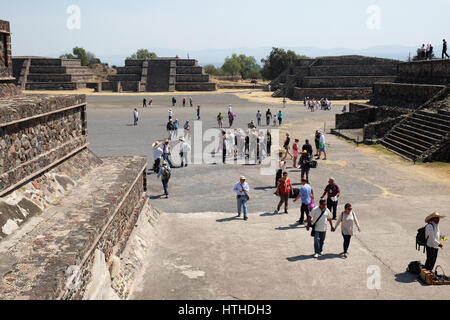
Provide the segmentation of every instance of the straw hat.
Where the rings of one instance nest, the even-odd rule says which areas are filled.
[[[154,148],[160,145],[161,144],[157,141],[155,141],[152,146]]]
[[[245,176],[241,176],[240,179],[241,180],[246,180],[246,177]]]
[[[185,141],[185,138],[184,137],[180,137],[179,140],[180,141]]]
[[[441,216],[439,213],[435,212],[431,214],[425,219],[426,224],[427,223],[429,223],[432,219],[437,218],[441,219],[447,217],[445,216]]]

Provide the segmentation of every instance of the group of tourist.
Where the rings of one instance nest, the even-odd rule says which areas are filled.
[[[433,58],[434,53],[434,49],[432,45],[430,44],[424,45],[426,44],[422,44],[421,48],[418,51],[418,55],[419,59],[424,60],[432,60]],[[444,59],[449,58],[449,56],[447,52],[448,48],[447,46],[447,42],[444,38],[443,40],[442,47],[442,53],[441,58]]]
[[[327,98],[323,98],[319,100],[314,98],[304,97],[303,102],[305,107],[306,107],[312,112],[320,110],[326,110],[330,111],[332,107],[332,102]]]
[[[172,100],[172,107],[176,107],[177,101],[177,100],[173,95]],[[182,102],[183,107],[186,107],[187,101],[186,97],[183,97]],[[193,101],[192,97],[189,97],[189,106],[192,107],[193,107]]]

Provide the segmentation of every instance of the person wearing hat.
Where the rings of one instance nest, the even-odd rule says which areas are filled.
[[[181,163],[181,167],[187,167],[188,165],[188,156],[191,150],[191,146],[185,141],[184,137],[181,137],[179,140],[181,141],[180,150]]]
[[[161,180],[163,185],[164,193],[167,200],[168,196],[169,198],[168,185],[171,175],[171,171],[169,167],[168,168],[168,164],[165,160],[164,162],[163,160],[162,165],[158,173],[157,178],[160,178],[161,176]]]
[[[432,272],[436,263],[437,258],[439,249],[444,247],[440,241],[441,236],[440,235],[439,225],[440,219],[445,218],[445,217],[436,212],[429,215],[425,220],[427,224],[425,231],[425,236],[427,240],[426,249],[427,259],[425,265],[426,269]]]
[[[249,186],[246,181],[246,177],[241,175],[240,180],[240,181],[236,183],[234,189],[232,190],[236,193],[237,197],[237,201],[238,215],[237,217],[240,217],[243,210],[244,217],[244,221],[248,221],[248,213],[247,206],[248,198]]]
[[[173,165],[170,159],[171,153],[171,148],[169,142],[169,140],[167,140],[164,142],[163,149],[163,158],[169,165],[171,169],[173,166]]]
[[[163,149],[160,147],[160,143],[157,141],[155,141],[152,146],[153,148],[154,162],[153,169],[155,173],[158,173],[160,168],[161,159],[163,154]]]

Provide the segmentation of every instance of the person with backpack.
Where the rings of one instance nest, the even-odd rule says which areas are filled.
[[[343,257],[346,258],[348,257],[348,250],[352,236],[355,234],[353,228],[355,224],[359,233],[361,231],[360,226],[355,213],[352,209],[352,205],[348,203],[344,206],[345,210],[341,214],[338,219],[335,227],[335,231],[341,223],[341,227],[342,235],[344,239],[343,248],[344,249],[343,253]]]
[[[237,196],[237,200],[238,218],[241,217],[242,212],[243,210],[244,217],[244,221],[248,221],[248,214],[247,203],[249,199],[248,193],[249,191],[249,186],[246,181],[246,177],[241,175],[240,180],[240,181],[236,183],[233,190],[236,194]]]
[[[157,178],[160,178],[161,176],[162,185],[163,183],[164,193],[167,200],[169,196],[168,188],[168,184],[171,177],[171,171],[169,167],[168,166],[166,161],[164,161],[163,160],[162,165],[157,176]]]
[[[175,97],[172,97],[172,106],[175,107],[176,105],[176,103],[177,101]]]
[[[311,166],[311,156],[310,156],[308,151],[304,149],[299,160],[299,162],[301,170],[301,179],[305,179],[309,184],[309,174]],[[306,175],[306,179],[305,177]]]
[[[440,247],[442,250],[443,246],[441,242],[440,243],[441,238],[440,233],[439,226],[440,219],[445,218],[445,217],[436,212],[429,215],[425,220],[427,224],[425,228],[426,250],[427,260],[426,258],[425,269],[426,269],[432,272],[436,263],[437,258],[439,249]]]
[[[331,227],[332,232],[335,230],[333,226],[332,217],[331,213],[326,206],[326,200],[320,200],[319,206],[313,209],[308,219],[308,223],[306,229],[308,232],[312,228],[311,236],[315,237],[314,238],[314,258],[317,259],[318,257],[323,255],[323,248],[326,236],[327,226],[327,220]]]
[[[304,223],[305,213],[307,218],[310,216],[310,209],[311,205],[314,201],[314,195],[313,191],[311,187],[308,183],[307,180],[302,178],[301,183],[302,186],[297,197],[294,201],[295,202],[301,199],[302,202],[300,211],[301,213],[300,220],[298,221],[299,225],[304,225]]]
[[[292,188],[291,182],[289,178],[288,177],[288,173],[284,172],[282,177],[278,182],[276,194],[280,197],[280,201],[275,212],[275,214],[279,213],[280,209],[284,202],[284,209],[285,207],[284,213],[288,215],[288,205],[290,192]]]

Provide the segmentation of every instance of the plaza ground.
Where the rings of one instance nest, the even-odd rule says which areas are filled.
[[[415,165],[389,153],[367,146],[356,146],[334,136],[326,134],[328,161],[319,161],[319,168],[311,170],[310,179],[315,193],[320,196],[330,176],[334,176],[342,191],[339,208],[340,213],[345,203],[351,202],[360,222],[362,231],[352,239],[349,259],[342,259],[339,255],[342,251],[342,235],[328,231],[323,258],[313,259],[313,241],[308,232],[297,224],[300,204],[290,202],[289,214],[273,215],[278,200],[273,194],[274,176],[261,175],[259,165],[192,165],[187,168],[174,170],[170,184],[170,200],[161,198],[162,186],[154,174],[148,176],[148,193],[151,203],[161,214],[155,237],[145,259],[146,266],[136,283],[130,299],[396,299],[450,299],[450,286],[434,287],[424,286],[404,270],[411,260],[425,260],[425,255],[415,249],[415,236],[418,228],[424,225],[424,218],[433,211],[449,216],[450,173],[448,165]],[[151,145],[155,140],[166,139],[167,110],[171,107],[170,100],[173,94],[145,95],[153,100],[154,109],[141,109],[143,95],[88,95],[88,124],[90,148],[99,156],[134,155],[148,155],[150,168],[153,162]],[[269,106],[273,112],[284,110],[286,124],[281,128],[281,137],[287,131],[294,138],[313,140],[314,130],[325,127],[327,131],[334,125],[334,115],[343,108],[336,105],[333,111],[308,112],[300,102],[288,102],[287,108],[283,109],[280,99],[271,100],[260,93],[240,92],[209,94],[192,94],[194,105],[200,104],[204,129],[217,127],[216,117],[219,112],[226,114],[226,106],[231,103],[238,116],[235,127],[244,128],[260,109],[263,115]],[[236,218],[236,201],[232,189],[240,175],[246,175],[251,189],[248,222]],[[182,122],[196,119],[196,108],[182,108],[181,101],[184,94],[176,93],[178,103],[174,117]],[[438,262],[450,274],[450,255],[447,242],[439,253]],[[300,172],[289,166],[290,179],[298,186],[300,180]],[[139,127],[132,127],[132,111],[136,106],[140,112]],[[450,217],[441,221],[441,233],[448,235],[450,230]],[[380,289],[369,280],[374,271],[380,270]]]

